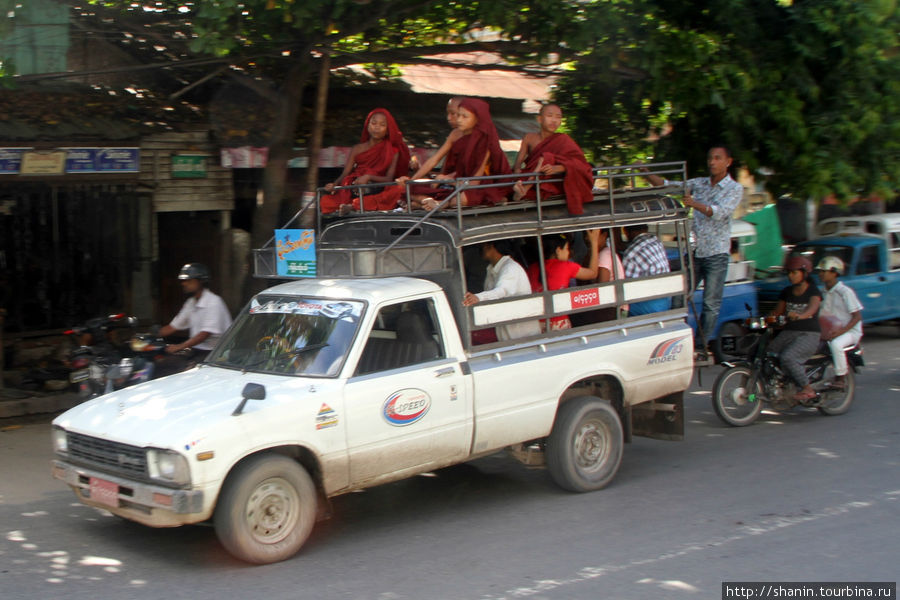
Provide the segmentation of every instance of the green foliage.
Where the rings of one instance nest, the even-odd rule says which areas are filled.
[[[767,167],[775,172],[766,183],[772,192],[819,197],[835,192],[842,199],[870,192],[892,194],[900,185],[900,63],[898,53],[896,0],[716,0],[692,4],[671,0],[615,0],[592,4],[590,22],[596,23],[596,43],[561,81],[556,98],[570,117],[579,142],[600,160],[622,160],[653,155],[661,159],[688,158],[691,173],[705,172],[704,157],[708,144],[720,140],[730,144],[749,168]]]

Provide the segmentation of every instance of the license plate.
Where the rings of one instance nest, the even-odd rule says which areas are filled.
[[[97,478],[91,477],[89,481],[90,498],[94,501],[109,507],[119,507],[118,490],[119,486],[115,483]]]
[[[71,372],[69,378],[71,383],[77,383],[88,379],[90,375],[90,370],[87,368],[76,370]]]

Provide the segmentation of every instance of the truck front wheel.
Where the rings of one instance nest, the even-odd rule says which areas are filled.
[[[238,558],[251,563],[261,564],[278,562],[293,556],[308,538],[315,521],[317,506],[317,496],[315,486],[307,471],[295,461],[285,456],[269,454],[252,457],[237,466],[227,479],[217,505],[214,518],[215,531],[220,541],[229,552]]]
[[[585,492],[599,489],[607,485],[614,477],[620,464],[623,452],[623,432],[620,417],[607,401],[591,396],[569,399],[558,410],[554,424],[545,446],[546,463],[552,479],[562,488],[575,492]]]

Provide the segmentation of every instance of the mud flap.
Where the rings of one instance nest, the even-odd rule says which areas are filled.
[[[631,435],[646,437],[663,440],[680,441],[684,439],[684,425],[683,392],[677,392],[652,401],[628,407],[629,417]]]

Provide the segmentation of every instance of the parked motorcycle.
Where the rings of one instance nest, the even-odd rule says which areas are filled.
[[[78,395],[84,399],[96,397],[126,387],[147,381],[158,375],[157,360],[165,355],[166,341],[155,333],[134,333],[126,343],[117,343],[109,334],[111,329],[136,326],[137,318],[120,315],[111,315],[88,321],[84,326],[71,329],[65,333],[79,336],[80,346],[70,354],[71,375],[69,380],[77,386]]]
[[[114,330],[134,327],[137,323],[137,319],[121,314],[114,314],[108,316],[89,319],[84,325],[74,327],[64,332],[75,340],[77,347],[69,354],[69,365],[71,369],[69,376],[70,382],[75,385],[78,395],[85,399],[100,395],[104,392],[106,385],[106,372],[112,364],[117,364],[125,354],[125,347],[113,333]]]
[[[854,397],[855,387],[854,375],[864,363],[862,347],[858,344],[845,350],[850,368],[844,379],[844,386],[838,387],[834,382],[835,373],[831,355],[827,345],[823,345],[805,364],[806,373],[816,394],[815,398],[801,402],[793,400],[798,388],[789,375],[782,370],[777,354],[770,353],[767,348],[776,331],[776,327],[785,323],[783,317],[758,317],[747,319],[745,326],[748,333],[738,346],[745,349],[747,357],[741,360],[724,362],[725,369],[717,378],[713,387],[712,401],[715,412],[726,423],[733,426],[744,426],[752,424],[758,417],[765,403],[775,410],[786,410],[798,405],[817,408],[824,415],[839,415],[848,411]]]

